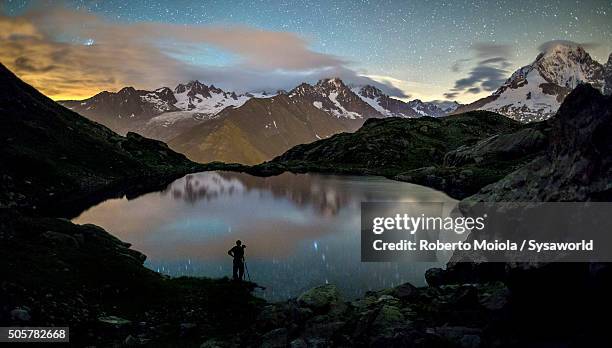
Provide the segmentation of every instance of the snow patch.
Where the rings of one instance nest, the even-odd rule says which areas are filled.
[[[341,118],[339,117],[344,117],[352,119],[361,118],[361,115],[355,112],[352,112],[345,109],[337,99],[338,95],[338,92],[330,92],[329,96],[328,97],[331,102],[335,105],[337,109],[332,109],[331,111],[336,117]]]
[[[372,98],[369,98],[360,94],[361,87],[356,87],[351,90],[355,93],[355,94],[359,96],[362,100],[368,104],[378,112],[385,116],[390,117],[388,116],[393,116],[391,112],[380,105],[379,102],[380,97],[376,99]]]

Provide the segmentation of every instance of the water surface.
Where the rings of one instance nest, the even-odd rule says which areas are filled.
[[[133,244],[133,248],[147,255],[146,267],[174,276],[183,275],[216,277],[231,276],[232,259],[226,253],[239,238],[247,245],[246,253],[247,264],[251,279],[267,288],[261,295],[269,300],[279,300],[296,296],[304,290],[325,283],[336,283],[347,298],[361,296],[365,291],[393,286],[409,281],[415,285],[424,285],[424,273],[427,268],[442,266],[443,262],[411,263],[360,263],[360,202],[366,201],[445,202],[451,208],[456,201],[444,194],[426,187],[375,177],[285,173],[274,177],[262,178],[239,173],[221,172],[205,172],[189,175],[175,181],[164,191],[146,194],[135,199],[111,199],[94,206],[73,220],[77,223],[91,223],[101,226],[121,239]]]

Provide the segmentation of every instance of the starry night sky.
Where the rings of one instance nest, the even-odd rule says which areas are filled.
[[[369,79],[393,85],[385,91],[405,98],[442,99],[448,96],[465,103],[487,95],[517,68],[532,61],[545,43],[554,40],[567,40],[582,44],[597,61],[605,62],[612,51],[612,1],[298,1],[250,1],[67,1],[60,5],[55,2],[3,1],[0,18],[14,32],[21,33],[14,23],[30,22],[46,49],[22,49],[0,55],[3,64],[25,67],[20,76],[34,84],[51,84],[46,93],[57,99],[69,96],[87,96],[100,89],[114,89],[126,84],[144,88],[158,88],[160,83],[171,85],[184,79],[199,79],[232,89],[289,88],[299,80],[311,81],[329,74],[337,75],[350,82],[361,83]],[[137,32],[123,42],[122,35],[96,35],[105,32],[98,26],[132,29],[142,23],[154,23],[142,40],[153,53],[160,55],[155,62],[144,62],[140,74],[137,65],[115,69],[111,64],[103,64],[105,71],[113,70],[113,77],[106,80],[92,66],[82,66],[83,72],[98,77],[83,84],[81,91],[62,83],[61,61],[50,61],[34,55],[67,48],[78,53],[97,45],[99,50],[114,43],[119,46],[133,46]],[[274,40],[274,33],[291,33],[284,46],[271,45],[269,55],[225,46],[214,40],[160,36],[157,32],[169,33],[164,24],[189,31],[193,28],[241,28],[248,31],[268,33],[267,39]],[[285,57],[299,62],[293,64],[260,64],[254,59],[267,60],[299,45],[302,39],[311,58]],[[167,72],[155,73],[154,64],[171,65]],[[29,64],[10,64],[21,56],[27,57]],[[11,38],[4,37],[0,45],[12,45]],[[129,56],[136,60],[137,53],[129,51]],[[162,55],[173,61],[164,64]],[[137,75],[159,74],[156,78]]]

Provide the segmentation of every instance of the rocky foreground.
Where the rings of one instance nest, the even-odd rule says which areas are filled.
[[[419,288],[406,284],[390,289],[366,293],[364,297],[344,303],[334,285],[325,285],[309,290],[295,300],[269,305],[262,310],[252,328],[241,337],[247,345],[267,347],[319,347],[338,346],[342,347],[365,346],[388,347],[477,347],[494,345],[503,339],[507,343],[513,342],[508,338],[494,335],[487,331],[492,322],[502,322],[508,318],[510,291],[502,282],[494,282],[485,284],[469,284]],[[224,346],[229,343],[210,340],[201,345],[207,347]],[[521,342],[517,336],[514,342]]]

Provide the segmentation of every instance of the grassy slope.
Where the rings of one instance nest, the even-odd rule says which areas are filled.
[[[349,125],[345,121],[331,117],[324,112],[311,105],[300,103],[296,103],[284,94],[273,98],[259,99],[252,99],[239,108],[229,108],[223,111],[217,118],[194,127],[172,139],[169,143],[170,147],[187,155],[190,159],[204,163],[212,161],[238,162],[248,164],[255,164],[272,158],[281,154],[288,149],[298,144],[311,142],[317,135],[322,138],[353,128],[358,125]]]

